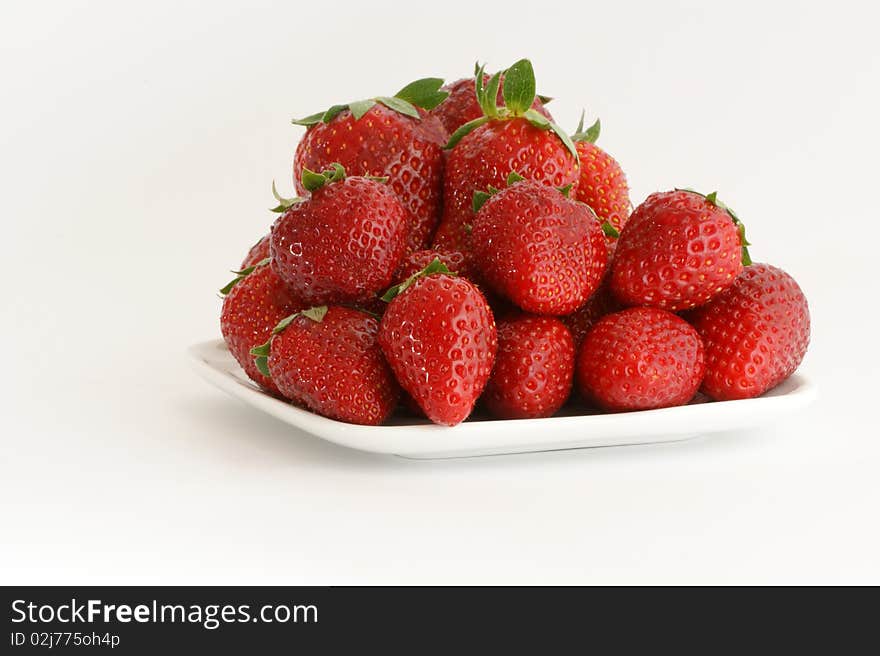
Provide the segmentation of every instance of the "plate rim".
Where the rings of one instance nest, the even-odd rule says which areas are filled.
[[[603,413],[527,419],[492,419],[464,422],[455,427],[439,426],[426,421],[411,424],[370,426],[351,424],[322,416],[262,391],[251,381],[216,366],[207,357],[212,352],[227,358],[232,358],[223,339],[216,338],[193,343],[186,350],[190,363],[198,374],[210,384],[302,431],[342,446],[368,452],[398,455],[409,458],[463,457],[493,453],[513,453],[676,441],[702,433],[723,432],[725,428],[712,427],[720,416],[743,415],[726,431],[757,425],[766,414],[781,414],[808,405],[817,397],[817,386],[811,378],[802,372],[796,372],[783,383],[794,384],[793,388],[783,393],[749,399],[702,403],[666,408],[620,413]],[[485,434],[502,432],[506,430],[517,435],[534,434],[533,441],[513,439],[507,445],[496,439],[485,441]],[[651,424],[675,423],[686,418],[693,430],[676,430],[666,435],[653,429]],[[553,427],[553,434],[579,429],[586,432],[581,438],[547,439],[546,430]],[[481,443],[461,443],[463,436],[482,436]],[[623,435],[623,440],[595,437],[609,432]],[[636,439],[639,426],[647,430],[644,439]],[[447,445],[436,443],[440,436]],[[621,425],[629,426],[629,430],[621,431]]]

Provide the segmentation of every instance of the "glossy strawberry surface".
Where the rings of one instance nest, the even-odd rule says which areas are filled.
[[[272,338],[268,367],[272,378],[281,394],[321,415],[349,423],[379,425],[390,415],[398,402],[400,390],[382,354],[377,341],[378,321],[370,314],[351,308],[331,306],[320,322],[302,315],[297,317],[282,331]]]
[[[393,274],[403,257],[408,220],[406,212],[395,195],[386,184],[361,177],[348,177],[340,181],[328,184],[313,192],[301,202],[295,203],[273,224],[271,239],[271,265],[299,298],[311,305],[338,303],[358,303],[370,301],[390,284]]]
[[[578,178],[578,163],[557,135],[551,131],[538,128],[522,117],[505,120],[490,121],[462,138],[449,154],[444,182],[444,200],[443,217],[434,239],[434,246],[461,251],[469,256],[469,234],[473,221],[473,196],[475,191],[485,191],[490,187],[503,188],[510,173],[514,171],[525,178],[552,187],[563,187],[570,184],[576,185]]]
[[[379,342],[387,360],[403,389],[410,394],[432,422],[449,426],[456,425],[469,416],[491,373],[497,349],[496,328],[492,314],[483,296],[475,285],[463,278],[442,274],[435,274],[417,280],[389,303],[380,323]]]
[[[652,194],[635,210],[622,231],[616,247],[610,282],[613,293],[625,305],[646,305],[674,311],[691,308],[705,303],[713,296],[732,284],[742,270],[742,247],[737,227],[726,210],[713,204],[697,193],[677,190]]]
[[[669,312],[655,308],[641,307],[628,309],[602,317],[587,334],[579,352],[577,364],[577,382],[583,396],[605,410],[616,411],[644,410],[685,404],[693,398],[701,383],[705,367],[702,341],[696,330],[681,318]]]
[[[397,194],[408,213],[407,251],[420,250],[428,245],[439,221],[442,204],[442,184],[444,159],[442,149],[442,137],[432,124],[422,125],[422,120],[400,114],[378,103],[356,120],[349,110],[344,110],[328,123],[320,122],[309,128],[296,150],[293,171],[294,181],[300,194],[305,192],[301,179],[303,168],[315,171],[322,171],[335,162],[342,164],[349,176],[388,176],[388,186]]]
[[[230,352],[249,377],[261,386],[274,393],[278,392],[277,386],[257,369],[249,350],[268,341],[273,329],[281,319],[301,309],[301,304],[296,301],[285,284],[269,265],[259,267],[235,284],[224,299],[221,314],[221,332]]]
[[[629,216],[631,208],[627,179],[621,167],[616,160],[595,144],[581,140],[576,145],[580,161],[579,178],[576,194],[577,199],[589,205],[601,220],[609,222],[618,232],[623,228]]]
[[[622,309],[611,293],[606,279],[593,294],[583,307],[571,314],[561,317],[562,320],[571,332],[576,348],[580,347],[586,335],[595,323],[604,316]]]
[[[561,315],[569,314],[582,306],[599,285],[607,260],[605,242],[600,226],[587,206],[566,197],[555,189],[531,181],[520,181],[494,194],[484,203],[474,219],[471,242],[475,261],[483,278],[492,290],[510,300],[523,310],[538,314]]]
[[[422,270],[438,258],[451,272],[473,281],[476,273],[471,263],[467,261],[463,253],[456,251],[427,249],[412,253],[404,257],[395,277],[397,282],[401,282],[410,276]]]
[[[555,413],[567,400],[571,391],[574,368],[575,350],[571,334],[559,319],[532,315],[520,315],[497,321],[498,349],[494,369],[483,396],[486,406],[492,414],[500,418],[509,419],[547,417]]]
[[[703,338],[706,350],[706,373],[702,388],[704,393],[716,400],[751,398],[773,388],[793,373],[802,361],[810,341],[810,315],[806,298],[796,281],[781,269],[765,264],[754,264],[745,268],[734,284],[705,305],[685,315]]]

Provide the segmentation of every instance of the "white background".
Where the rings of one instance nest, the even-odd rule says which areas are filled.
[[[0,14],[0,160],[3,280],[0,312],[3,354],[0,484],[0,583],[880,583],[877,276],[878,16],[871,3],[522,3],[340,1],[300,3],[5,3]],[[820,383],[820,399],[810,410],[779,425],[677,444],[421,463],[345,450],[303,435],[210,388],[190,371],[183,352],[189,343],[219,335],[217,289],[270,222],[270,180],[289,192],[292,153],[302,130],[288,121],[340,101],[391,93],[418,76],[464,77],[477,59],[502,68],[523,55],[533,58],[541,92],[557,97],[551,108],[560,123],[573,129],[582,106],[603,119],[602,145],[626,167],[636,204],[652,191],[682,185],[719,193],[747,222],[754,258],[784,267],[800,281],[812,305],[814,340],[803,368]]]

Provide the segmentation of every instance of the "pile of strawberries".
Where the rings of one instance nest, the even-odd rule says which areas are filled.
[[[251,249],[236,276],[223,290],[222,333],[230,351],[251,379],[267,391],[327,417],[360,424],[381,424],[399,407],[450,427],[468,418],[478,400],[498,418],[547,417],[569,401],[615,412],[685,405],[700,392],[716,401],[758,396],[787,378],[800,364],[809,342],[810,322],[806,299],[796,282],[778,267],[751,263],[742,222],[716,195],[681,189],[652,194],[632,212],[626,177],[618,163],[595,144],[600,122],[569,136],[553,122],[544,97],[537,95],[532,64],[524,59],[491,76],[478,67],[474,77],[446,85],[436,78],[419,79],[395,94],[335,106],[293,123],[308,128],[293,158],[297,198],[282,198],[273,187],[279,215],[270,232]]]

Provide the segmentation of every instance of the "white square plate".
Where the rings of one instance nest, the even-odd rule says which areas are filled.
[[[635,412],[607,414],[582,414],[590,411],[580,408],[564,409],[559,415],[545,419],[499,420],[476,416],[453,428],[438,426],[422,419],[395,416],[386,426],[361,426],[329,419],[299,408],[263,392],[249,380],[229,352],[222,340],[217,339],[192,345],[188,351],[195,369],[205,380],[242,401],[308,433],[340,445],[364,451],[421,459],[461,457],[677,441],[710,433],[753,427],[802,408],[814,400],[817,389],[806,376],[797,373],[762,397],[746,400],[694,403],[686,406]]]

